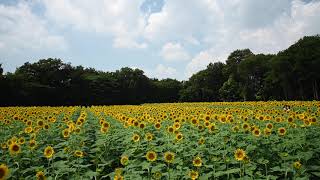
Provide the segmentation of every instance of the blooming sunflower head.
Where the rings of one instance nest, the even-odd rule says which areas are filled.
[[[140,140],[140,136],[138,134],[134,134],[132,137],[132,139],[134,142],[138,142]]]
[[[193,161],[193,165],[196,167],[201,167],[202,165],[202,161],[201,157],[198,156],[194,158]]]
[[[30,149],[34,149],[35,148],[37,144],[35,140],[33,140],[33,139],[29,141],[29,147]]]
[[[120,162],[123,166],[126,166],[129,162],[129,160],[128,156],[125,155],[121,157]]]
[[[54,154],[54,150],[51,146],[47,146],[44,151],[44,156],[49,159],[52,158],[53,154]]]
[[[9,173],[9,169],[8,168],[5,164],[0,164],[0,178],[1,180],[5,180],[7,177]]]
[[[259,137],[261,133],[260,130],[261,129],[255,128],[252,132],[254,136]]]
[[[300,161],[297,161],[293,163],[293,167],[298,170],[299,169],[300,169],[302,165]]]
[[[164,161],[168,163],[172,163],[174,159],[175,155],[174,153],[170,152],[166,152],[164,155]]]
[[[158,180],[161,179],[162,175],[162,173],[158,171],[159,172],[155,172],[153,176],[154,178],[154,179]]]
[[[148,151],[146,155],[146,159],[149,161],[154,162],[152,161],[156,161],[157,157],[157,156],[156,152],[152,151]]]
[[[157,124],[156,122],[154,126],[158,131],[161,127],[161,123],[157,122]]]
[[[244,160],[244,159],[246,156],[246,154],[244,150],[242,149],[237,149],[236,151],[235,149],[234,155],[236,160],[240,161]]]
[[[82,151],[78,150],[77,149],[74,153],[74,156],[79,157],[83,157],[84,155],[84,153]]]
[[[43,171],[38,171],[36,174],[36,176],[37,180],[45,180],[46,179],[45,175]]]
[[[63,137],[66,138],[70,136],[70,132],[69,129],[64,129],[62,132]]]
[[[278,129],[278,134],[282,136],[286,134],[286,129],[283,127],[282,127]]]
[[[179,141],[183,139],[183,134],[181,133],[177,133],[175,138],[176,138],[177,141]]]
[[[151,141],[153,138],[153,134],[149,133],[148,132],[145,136],[145,138],[147,141]]]
[[[191,170],[189,173],[190,178],[193,180],[197,179],[199,177],[199,173],[197,171]]]
[[[11,144],[10,144],[9,148],[10,154],[15,155],[20,153],[21,151],[21,146],[15,142]]]

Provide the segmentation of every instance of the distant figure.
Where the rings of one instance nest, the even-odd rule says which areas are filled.
[[[284,111],[290,111],[290,106],[288,105],[284,105],[283,108]]]

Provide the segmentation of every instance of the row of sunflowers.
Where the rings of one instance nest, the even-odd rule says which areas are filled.
[[[308,102],[297,101],[287,102],[223,102],[154,104],[116,106],[68,107],[0,107],[0,180],[7,179],[235,179],[239,178],[248,179],[320,179],[320,103],[316,101]]]

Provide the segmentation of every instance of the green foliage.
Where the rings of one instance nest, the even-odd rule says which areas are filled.
[[[253,54],[249,49],[235,50],[228,57],[225,63],[210,63],[207,68],[194,74],[186,81],[180,81],[173,79],[149,79],[142,70],[125,67],[113,72],[104,72],[80,66],[75,67],[58,59],[42,59],[34,63],[27,62],[16,69],[15,73],[7,73],[3,75],[3,70],[0,63],[0,87],[2,91],[0,95],[0,105],[4,106],[13,105],[90,105],[133,104],[164,102],[179,102],[227,101],[286,100],[318,100],[320,84],[320,35],[304,37],[287,49],[275,55]]]

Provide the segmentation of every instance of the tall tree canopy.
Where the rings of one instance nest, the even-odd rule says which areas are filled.
[[[125,67],[113,72],[106,72],[98,71],[92,68],[85,68],[81,66],[74,66],[59,59],[42,59],[34,63],[28,62],[17,68],[15,72],[3,74],[2,64],[0,64],[0,105],[4,106],[21,105],[92,105],[133,104],[163,102],[194,101],[239,101],[272,100],[319,100],[320,68],[320,35],[303,37],[289,48],[274,55],[254,54],[248,49],[236,50],[229,55],[225,63],[219,62],[208,64],[207,68],[194,74],[186,81],[179,81],[171,78],[161,80],[148,78],[142,70]]]

